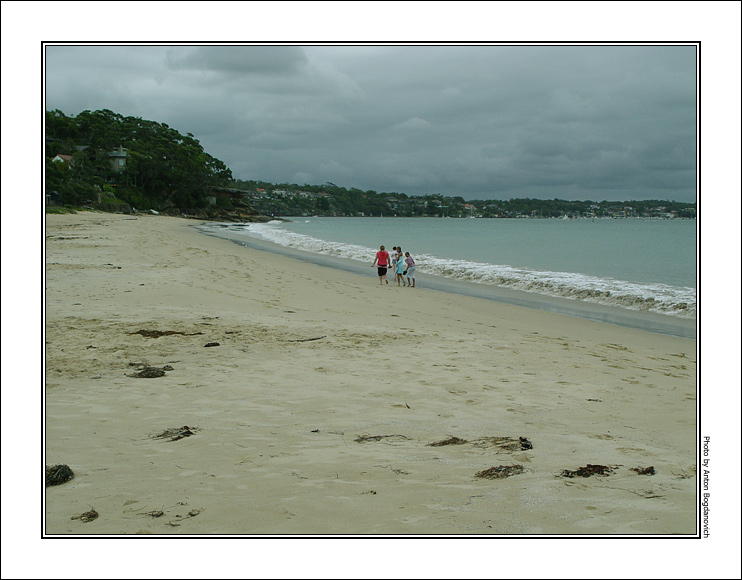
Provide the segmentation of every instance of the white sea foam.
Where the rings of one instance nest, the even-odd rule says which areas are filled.
[[[657,312],[687,318],[696,318],[696,290],[692,288],[630,282],[615,279],[595,277],[577,273],[544,271],[471,261],[443,258],[425,254],[415,254],[417,271],[477,283],[495,285],[528,292],[622,307],[630,309]],[[314,253],[328,255],[364,262],[376,253],[376,248],[324,240],[288,231],[277,226],[281,221],[273,221],[263,224],[230,224],[226,226],[231,232],[266,240],[280,245]]]

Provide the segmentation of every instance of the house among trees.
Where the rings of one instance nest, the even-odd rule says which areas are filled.
[[[71,163],[72,161],[72,156],[63,154],[58,154],[51,160],[54,162],[60,162]]]
[[[115,150],[110,152],[108,156],[112,171],[118,172],[122,172],[126,167],[127,153],[128,149],[124,149],[121,145]]]

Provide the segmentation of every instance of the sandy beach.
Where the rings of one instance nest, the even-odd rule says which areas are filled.
[[[45,490],[45,535],[507,535],[695,535],[697,531],[696,341],[429,289],[379,285],[370,255],[368,275],[335,270],[244,247],[195,231],[199,221],[151,215],[129,216],[88,212],[46,216],[45,381],[45,464],[68,464],[75,479]],[[591,464],[603,472],[586,478],[573,473]],[[78,517],[94,509],[95,519]],[[162,376],[137,377],[145,370]]]

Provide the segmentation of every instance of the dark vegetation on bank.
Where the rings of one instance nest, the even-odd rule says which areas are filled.
[[[436,194],[413,196],[397,192],[380,192],[338,186],[329,182],[322,185],[275,184],[262,181],[233,179],[231,170],[221,161],[208,154],[192,134],[183,135],[166,124],[120,115],[109,110],[85,111],[76,116],[67,116],[59,110],[46,111],[45,182],[47,211],[58,212],[84,208],[123,213],[150,211],[171,215],[228,221],[263,221],[274,216],[309,216],[492,217],[622,217],[695,218],[696,204],[659,200],[646,200],[629,202],[544,200],[526,198],[505,200],[465,200],[461,197]]]

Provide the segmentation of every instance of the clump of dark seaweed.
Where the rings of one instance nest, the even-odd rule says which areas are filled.
[[[455,445],[459,445],[466,444],[467,440],[452,436],[447,439],[427,444],[430,446],[440,446]]]
[[[130,375],[131,377],[138,378],[156,378],[161,377],[165,375],[165,370],[161,368],[153,367],[148,366],[138,373]]]
[[[171,371],[175,369],[170,365],[166,365],[160,368],[151,366],[145,363],[129,363],[129,367],[136,367],[139,372],[127,376],[134,378],[156,378],[164,376],[166,371]]]
[[[587,464],[587,465],[576,470],[563,470],[560,475],[563,477],[572,478],[579,476],[580,477],[589,477],[594,475],[601,476],[607,476],[613,473],[613,468],[603,465],[599,465]]]
[[[655,473],[655,468],[652,466],[650,466],[646,468],[641,467],[631,468],[631,470],[641,475],[654,475]]]
[[[53,486],[62,484],[74,478],[74,474],[70,467],[64,464],[58,464],[60,465],[46,466],[45,487]]]
[[[481,478],[496,479],[504,478],[523,473],[524,469],[522,465],[518,464],[506,466],[502,465],[490,468],[479,472],[475,474],[475,477]]]

